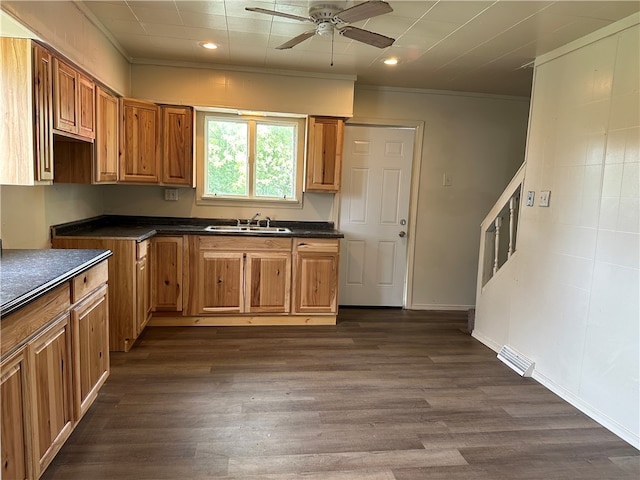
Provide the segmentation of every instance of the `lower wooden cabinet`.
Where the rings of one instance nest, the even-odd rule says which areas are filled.
[[[239,313],[243,312],[244,276],[244,252],[221,252],[203,249],[198,252],[196,272],[194,279],[194,284],[197,293],[195,314],[221,313]]]
[[[0,442],[1,456],[0,479],[38,479],[45,470],[97,396],[99,390],[109,374],[108,327],[109,320],[107,274],[107,262],[102,262],[6,317],[2,321],[0,376],[1,423]]]
[[[250,313],[288,313],[290,309],[291,271],[291,254],[287,252],[258,253],[250,252],[245,255],[246,275],[246,286],[244,311]]]
[[[137,310],[135,320],[135,337],[138,337],[148,322],[151,314],[151,301],[150,278],[150,272],[148,258],[146,255],[136,261],[136,285],[137,283],[136,304]]]
[[[127,239],[107,238],[55,237],[52,240],[52,248],[108,249],[112,251],[113,255],[109,261],[108,270],[108,276],[110,280],[109,292],[109,350],[114,351],[129,351],[142,329],[149,319],[151,314],[150,291],[150,283],[148,263],[148,240],[141,242]]]
[[[183,308],[183,295],[184,241],[183,237],[154,237],[151,241],[151,301],[153,311],[172,312],[181,312]]]
[[[291,238],[244,238],[225,236],[211,236],[209,237],[191,237],[190,244],[192,259],[190,266],[190,286],[192,290],[190,315],[215,314],[275,313],[282,314],[290,311],[291,267]]]
[[[20,480],[32,478],[31,471],[30,453],[27,440],[30,436],[30,425],[28,421],[29,415],[25,414],[25,400],[28,396],[25,354],[27,349],[23,348],[11,357],[1,363],[0,369],[2,373],[0,385],[1,420],[0,446],[1,454],[1,471],[0,478],[7,479],[16,479]]]
[[[32,393],[33,444],[35,457],[35,476],[39,477],[72,432],[73,425],[71,350],[70,315],[66,312],[28,345]]]
[[[80,420],[97,396],[99,390],[105,381],[109,374],[108,314],[107,285],[103,286],[88,298],[72,309],[71,315],[73,338],[74,408],[76,420]]]
[[[294,284],[293,295],[293,312],[297,314],[308,314],[337,313],[339,251],[339,239],[296,239],[293,249],[294,263],[293,280]]]

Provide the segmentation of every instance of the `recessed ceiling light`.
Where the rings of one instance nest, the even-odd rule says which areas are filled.
[[[204,42],[199,42],[199,45],[204,48],[207,49],[213,50],[218,48],[218,46],[214,43],[206,41],[202,41]]]
[[[383,63],[387,65],[396,65],[398,62],[398,60],[394,58],[390,58],[383,61]]]

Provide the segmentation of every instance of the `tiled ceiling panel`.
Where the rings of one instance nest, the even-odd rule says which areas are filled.
[[[310,8],[320,4],[331,4],[339,11],[364,2],[337,0],[308,1],[304,0],[220,0],[198,1],[167,0],[153,1],[125,0],[75,2],[78,7],[112,38],[116,45],[132,62],[197,63],[271,69],[355,75],[359,83],[397,87],[440,89],[527,96],[531,87],[532,69],[523,66],[531,64],[534,58],[640,10],[640,1],[454,1],[388,1],[393,12],[354,22],[353,26],[394,38],[394,45],[381,49],[339,35],[313,36],[290,49],[278,50],[278,46],[301,34],[316,29],[313,23],[256,12],[247,11],[245,7],[257,7],[308,18]],[[202,41],[212,41],[220,47],[216,50],[204,50],[197,44]],[[391,67],[382,64],[382,60],[395,57],[399,63]]]

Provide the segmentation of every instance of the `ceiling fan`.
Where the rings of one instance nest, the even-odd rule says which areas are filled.
[[[394,43],[395,39],[373,32],[355,27],[348,24],[394,11],[387,2],[380,0],[370,0],[346,9],[342,9],[336,5],[323,3],[312,5],[309,10],[309,16],[305,17],[278,11],[255,7],[247,7],[245,10],[249,11],[287,18],[315,24],[315,29],[301,34],[275,48],[280,50],[289,49],[315,35],[332,35],[336,31],[341,35],[350,39],[380,48],[385,48],[390,46]]]

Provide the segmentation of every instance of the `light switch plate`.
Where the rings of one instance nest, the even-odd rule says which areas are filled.
[[[452,177],[451,173],[447,172],[446,171],[443,175],[443,186],[449,187],[447,186],[452,186]]]
[[[534,206],[535,196],[535,191],[528,191],[527,194],[526,202],[526,206]]]
[[[164,193],[164,199],[167,201],[177,201],[178,199],[178,189],[174,188],[165,188]]]
[[[549,207],[550,197],[550,191],[541,191],[540,193],[539,202],[539,206],[542,207]]]

